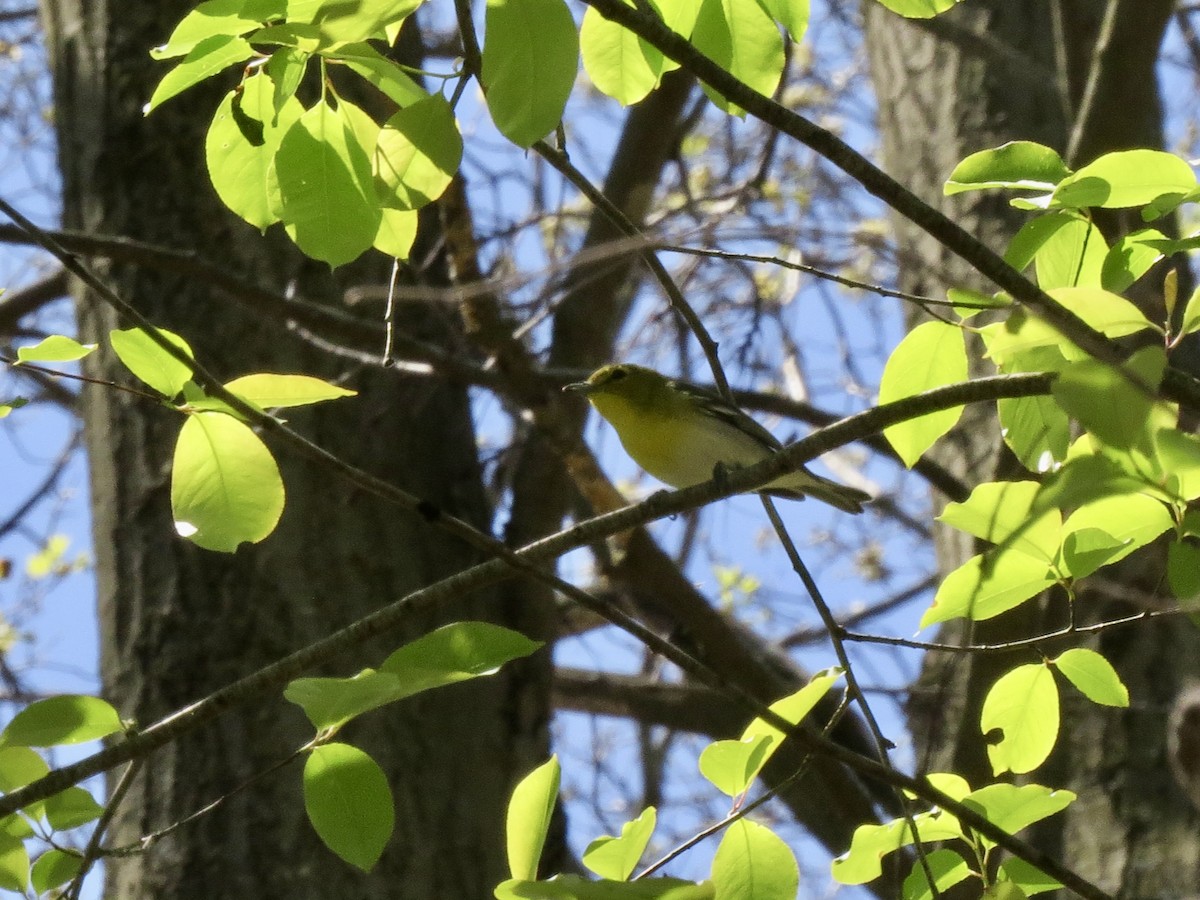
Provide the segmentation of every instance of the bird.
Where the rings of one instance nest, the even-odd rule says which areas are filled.
[[[584,381],[566,385],[562,390],[580,393],[616,431],[627,454],[650,475],[675,488],[683,488],[718,478],[722,470],[746,467],[762,461],[784,447],[773,434],[745,413],[713,392],[681,383],[653,369],[628,363],[602,365]],[[866,492],[826,479],[801,467],[774,480],[756,492],[797,501],[811,496],[845,512],[857,515],[872,498]]]

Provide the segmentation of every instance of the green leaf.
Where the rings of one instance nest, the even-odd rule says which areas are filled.
[[[1148,329],[1161,332],[1160,328],[1153,323],[1131,302],[1110,292],[1095,287],[1064,287],[1048,290],[1049,295],[1063,306],[1078,316],[1093,328],[1112,338],[1122,337]]]
[[[300,12],[295,2],[289,3],[288,16],[290,21],[310,23],[317,27],[324,42],[331,44],[362,41],[372,38],[382,37],[386,27],[402,21],[420,6],[422,0],[373,0],[369,2],[347,2],[343,0],[326,0],[315,4],[310,12]]]
[[[113,330],[109,336],[111,346],[120,360],[136,377],[167,398],[174,398],[181,392],[185,383],[191,379],[192,372],[189,366],[173,357],[152,340],[147,333],[138,328],[124,330]],[[182,337],[159,327],[158,334],[189,357],[194,357],[191,348]]]
[[[949,574],[942,582],[931,605],[922,616],[919,628],[961,617],[982,621],[1012,609],[1056,583],[1057,579],[1048,562],[1011,549],[1003,549],[975,556]]]
[[[1175,525],[1168,508],[1161,502],[1142,493],[1105,497],[1089,502],[1067,518],[1063,530],[1064,535],[1093,529],[1109,534],[1120,548],[1108,562],[1116,562],[1140,547],[1144,546]]]
[[[1010,857],[1003,860],[1000,865],[999,881],[1004,882],[1011,882],[1021,889],[1025,896],[1031,896],[1060,888],[1061,883],[1047,875],[1032,865],[1017,857]]]
[[[1045,664],[1030,664],[1017,667],[999,678],[988,692],[981,710],[981,729],[988,743],[987,753],[995,775],[1011,772],[1018,774],[1028,773],[1043,763],[1055,745],[1059,727],[1059,696],[1052,672]],[[992,734],[998,729],[1000,736]]]
[[[1038,285],[1044,290],[1073,286],[1101,287],[1104,263],[1110,250],[1099,228],[1092,223],[1075,215],[1069,215],[1046,239],[1035,255]]]
[[[795,856],[785,842],[769,829],[748,819],[742,818],[732,823],[726,831],[713,859],[712,877],[718,896],[748,900],[795,900],[799,884],[799,870]]]
[[[757,735],[739,741],[731,740],[722,740],[714,742],[705,747],[700,756],[699,767],[701,774],[719,790],[731,797],[738,797],[748,789],[765,761],[772,738],[767,735]]]
[[[917,326],[900,343],[892,353],[884,369],[879,390],[879,403],[883,404],[908,397],[930,389],[964,381],[968,378],[967,358],[962,334],[958,328],[938,321],[930,321]],[[934,442],[952,428],[961,415],[963,407],[956,407],[909,420],[885,429],[885,436],[907,466],[911,467]]]
[[[778,85],[784,65],[784,43],[778,26],[755,0],[701,0],[699,14],[690,40],[698,50],[753,89],[770,97]],[[745,115],[740,107],[726,100],[706,84],[702,84],[705,93],[722,111],[735,115]]]
[[[30,873],[30,862],[27,851],[22,841],[6,833],[0,832],[0,889],[24,893],[29,883]]]
[[[1097,438],[1112,447],[1129,448],[1145,435],[1146,427],[1166,363],[1165,353],[1161,347],[1147,347],[1136,352],[1121,370],[1092,359],[1078,360],[1062,372],[1052,386],[1053,397],[1063,410],[1077,420]]]
[[[481,79],[489,111],[498,130],[515,144],[526,149],[558,126],[574,81],[578,66],[578,36],[573,18],[562,0],[487,0]]]
[[[834,879],[840,883],[849,885],[866,884],[880,877],[882,870],[881,862],[884,856],[914,843],[913,832],[904,818],[878,825],[861,825],[855,830],[849,851],[832,861],[831,871]],[[919,837],[923,843],[960,838],[963,832],[956,818],[940,810],[913,815]]]
[[[417,693],[396,676],[367,669],[350,678],[302,678],[292,681],[284,691],[285,698],[301,707],[317,731],[339,728],[359,715]]]
[[[515,879],[504,882],[495,889],[494,896],[499,900],[716,900],[716,891],[710,882],[695,883],[671,878],[640,879],[634,882],[604,881],[589,881],[574,875],[559,875],[547,881],[535,881]]]
[[[278,199],[272,200],[272,191],[279,191],[274,175],[275,155],[285,134],[301,117],[304,109],[296,98],[288,95],[277,107],[277,82],[271,78],[269,65],[265,71],[260,70],[243,82],[242,91],[230,91],[221,102],[208,129],[205,146],[207,168],[214,188],[220,198],[234,213],[262,231],[278,220]]]
[[[407,259],[417,236],[419,214],[412,210],[399,210],[384,206],[381,210],[382,216],[379,229],[372,245],[382,253],[400,260]]]
[[[1014,834],[1034,823],[1062,811],[1076,799],[1076,795],[1067,790],[1049,788],[1036,784],[1026,784],[1019,786],[1007,783],[996,783],[977,789],[963,799],[963,803],[976,809],[994,824],[1010,834]],[[989,847],[992,842],[983,839]]]
[[[1108,153],[1060,182],[1051,201],[1053,206],[1078,208],[1087,207],[1120,208],[1148,204],[1166,195],[1186,195],[1197,187],[1196,178],[1188,164],[1177,156],[1161,151],[1139,149]]]
[[[1024,466],[1031,471],[1045,474],[1066,459],[1070,442],[1070,420],[1052,397],[1044,396],[999,399],[997,406],[1003,439]],[[1005,371],[1009,373],[1032,371],[1060,371],[1068,365],[1057,347],[1039,347],[1026,352],[1010,362]]]
[[[1181,600],[1190,600],[1200,594],[1200,547],[1191,542],[1180,541],[1172,543],[1168,549],[1167,573],[1169,586],[1173,595]]]
[[[956,166],[944,188],[944,194],[948,196],[967,191],[997,188],[1051,192],[1057,183],[1069,175],[1070,171],[1058,153],[1050,148],[1030,141],[1017,141],[1007,143],[997,148],[971,154]]]
[[[272,97],[272,107],[277,117],[284,109],[293,98],[306,73],[311,54],[296,48],[282,47],[271,55],[263,69],[273,86]]]
[[[584,68],[595,85],[600,91],[627,106],[644,99],[658,84],[668,66],[662,53],[618,23],[606,19],[593,8],[589,6],[585,11],[580,32],[580,49]],[[632,7],[630,0],[624,1]]]
[[[175,448],[171,489],[172,508],[176,532],[204,549],[233,553],[243,542],[258,543],[274,530],[284,507],[284,488],[278,468],[269,450],[248,426],[231,416],[218,412],[198,412],[188,417],[182,428]]]
[[[313,749],[306,762],[303,775],[305,807],[310,821],[323,842],[339,857],[364,871],[370,871],[381,856],[394,828],[394,801],[386,776],[375,761],[360,749],[341,743],[329,743]]]
[[[1074,648],[1066,651],[1052,661],[1053,665],[1078,689],[1089,699],[1098,704],[1124,708],[1129,706],[1129,693],[1116,671],[1106,658],[1092,650],[1084,648]]]
[[[810,18],[810,0],[763,0],[763,6],[775,21],[783,25],[787,30],[794,42],[801,42],[806,31]]]
[[[656,811],[654,807],[648,807],[636,818],[624,824],[619,837],[605,835],[593,840],[583,853],[582,861],[587,868],[602,878],[618,881],[627,881],[644,853],[656,825]]]
[[[536,879],[538,866],[558,795],[560,780],[560,768],[556,754],[528,775],[515,787],[508,807],[506,828],[508,861],[512,878],[520,880]]]
[[[65,831],[96,820],[104,813],[104,807],[97,802],[89,791],[81,787],[73,786],[45,800],[42,805],[42,814],[53,830]]]
[[[51,848],[42,854],[33,864],[30,878],[33,889],[38,895],[46,893],[71,881],[80,872],[82,857],[76,852]]]
[[[371,246],[379,227],[381,215],[374,187],[368,150],[361,146],[341,108],[336,109],[319,100],[285,132],[275,158],[275,170],[280,193],[280,213],[289,234],[303,252],[335,267],[351,261]]]
[[[877,0],[886,8],[902,16],[909,18],[931,18],[942,13],[951,8],[962,0]]]
[[[416,209],[439,198],[453,179],[461,161],[463,145],[453,111],[447,101],[439,95],[434,95],[398,111],[381,128],[372,158],[373,167],[387,205],[402,209]]]
[[[1034,481],[983,482],[976,487],[966,501],[949,503],[937,518],[942,522],[993,543],[1009,546],[1030,556],[1053,563],[1060,542],[1061,516],[1057,509],[1046,510],[1037,515],[1031,513],[1041,485]]]
[[[351,678],[302,678],[291,682],[285,692],[286,699],[300,706],[318,731],[340,727],[358,715],[423,691],[493,673],[504,663],[529,654],[542,645],[514,632],[488,623],[460,622],[445,626],[399,649],[386,660],[381,671],[367,669]]]
[[[1187,335],[1200,330],[1200,286],[1191,295],[1185,307],[1179,331],[1179,335]]]
[[[815,673],[807,684],[794,693],[771,704],[769,708],[774,713],[786,721],[797,724],[814,708],[843,674],[844,670],[839,667],[832,667]],[[763,766],[783,741],[784,734],[773,725],[760,718],[756,718],[747,726],[741,737],[742,741],[762,735],[770,736],[771,742],[762,761]]]
[[[329,54],[329,61],[342,63],[375,87],[402,108],[431,96],[393,61],[385,57],[367,43],[346,44]]]
[[[245,0],[209,0],[200,4],[180,21],[165,44],[151,50],[150,54],[156,61],[185,55],[204,39],[221,35],[236,36],[243,35],[260,27],[261,21],[244,12]]]
[[[17,351],[17,363],[65,362],[74,361],[84,358],[97,348],[97,344],[82,344],[69,337],[61,335],[50,335],[35,345],[19,347]]]
[[[164,76],[154,91],[144,110],[147,115],[159,105],[230,66],[248,60],[255,54],[249,42],[237,35],[217,34],[200,40],[187,54],[179,64]]]
[[[945,848],[926,853],[925,861],[933,875],[938,897],[949,889],[972,875],[972,871],[964,859],[956,852]],[[935,900],[935,894],[930,888],[924,867],[918,862],[914,862],[912,870],[903,883],[902,896],[907,900]]]
[[[1061,559],[1058,566],[1061,573],[1076,580],[1088,576],[1103,566],[1107,565],[1128,554],[1127,540],[1120,539],[1098,528],[1084,528],[1067,533],[1062,546]]]
[[[234,394],[261,408],[278,408],[302,406],[355,395],[356,391],[340,387],[311,376],[258,373],[240,377],[225,384],[225,388]]]
[[[540,642],[532,640],[520,633],[491,623],[467,621],[448,624],[394,651],[380,667],[380,671],[389,673],[410,681],[436,679],[438,684],[447,684],[494,673],[505,663],[531,654],[544,645]]]
[[[1161,232],[1154,229],[1143,229],[1120,237],[1106,255],[1102,268],[1101,284],[1104,289],[1116,293],[1121,293],[1137,281],[1156,263],[1163,258],[1163,252],[1147,242],[1158,239],[1165,239]]]
[[[49,772],[49,766],[41,756],[26,746],[0,746],[0,791],[8,793],[35,781]]]
[[[98,697],[82,695],[59,695],[35,702],[17,713],[0,735],[0,744],[11,746],[37,746],[41,747],[76,744],[101,738],[122,731],[123,726],[115,708]]]

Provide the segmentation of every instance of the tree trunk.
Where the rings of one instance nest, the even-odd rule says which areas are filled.
[[[343,738],[369,751],[388,774],[397,801],[396,834],[370,877],[350,868],[322,846],[304,817],[298,762],[231,792],[289,755],[312,735],[300,709],[270,695],[149,758],[115,820],[108,844],[127,845],[229,794],[226,804],[173,832],[140,856],[109,860],[106,897],[171,898],[485,897],[505,875],[503,810],[513,782],[547,755],[549,654],[535,659],[483,680],[390,706],[349,727]],[[314,463],[281,457],[288,504],[275,535],[232,555],[210,554],[174,536],[169,505],[169,463],[181,417],[152,403],[97,386],[85,392],[101,627],[103,691],[124,715],[146,724],[392,600],[477,561],[477,554],[416,517],[348,488]],[[44,11],[54,70],[66,226],[94,233],[125,236],[194,251],[279,291],[292,281],[308,296],[335,302],[348,277],[301,258],[279,234],[264,239],[221,207],[207,179],[202,152],[207,121],[235,75],[193,89],[146,118],[141,109],[166,69],[146,52],[164,40],[192,2],[129,3],[47,0]],[[290,424],[342,457],[485,529],[491,518],[482,489],[467,394],[461,386],[374,370],[347,373],[359,397],[289,414]],[[100,267],[110,284],[157,324],[183,334],[203,361],[224,378],[255,371],[293,371],[337,379],[348,372],[272,323],[235,308],[204,284],[122,265]],[[427,616],[330,667],[343,676],[379,663],[391,649],[449,619],[483,618],[518,629],[542,619],[537,610],[481,593]],[[402,311],[400,325],[425,340],[451,340],[457,319],[443,310],[417,305]],[[100,340],[121,323],[96,297],[78,290],[81,331],[87,340]],[[89,369],[93,376],[128,380],[107,352]],[[376,266],[350,267],[354,277],[380,280]]]
[[[1165,0],[1121,2],[1112,7],[1116,25],[1108,46],[1098,40],[1109,4],[1087,0],[1050,4],[1035,0],[981,0],[925,26],[901,22],[874,3],[866,4],[868,47],[878,98],[885,164],[892,174],[999,251],[1028,215],[1011,210],[1005,197],[980,192],[942,198],[941,185],[958,160],[972,152],[1017,139],[1035,140],[1071,154],[1076,167],[1109,150],[1162,145],[1161,105],[1153,72],[1161,37],[1173,5]],[[1029,779],[1078,792],[1080,800],[1037,830],[1036,842],[1115,895],[1135,898],[1193,895],[1200,880],[1200,835],[1195,814],[1171,779],[1165,749],[1166,722],[1172,699],[1200,662],[1200,640],[1192,623],[1168,618],[1108,632],[1092,644],[1113,662],[1132,693],[1130,710],[1097,707],[1064,691],[1063,722],[1056,753]],[[998,675],[1037,655],[928,655],[910,703],[910,725],[924,770],[961,772],[976,786],[993,780],[979,726],[981,700]],[[941,462],[970,482],[1021,475],[1002,445],[992,410],[968,409],[970,418],[934,451]],[[934,296],[952,284],[993,290],[914,226],[897,221],[902,288]],[[1142,563],[1099,572],[1076,606],[1092,622],[1131,610],[1124,598],[1154,592],[1157,567],[1142,554]],[[1062,625],[1061,608],[1051,599],[968,629],[950,625],[938,640],[988,642],[1037,634]],[[937,544],[939,567],[946,573],[977,551],[971,538],[943,528]],[[1097,100],[1087,104],[1088,83],[1094,81]],[[1101,67],[1095,80],[1091,72],[1097,58]]]

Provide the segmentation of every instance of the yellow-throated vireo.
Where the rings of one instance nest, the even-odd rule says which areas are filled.
[[[648,474],[677,489],[712,480],[719,465],[731,469],[757,464],[782,448],[782,444],[765,428],[736,407],[712,393],[673,380],[652,369],[630,364],[609,364],[595,371],[586,381],[567,385],[564,390],[582,392],[602,417],[614,427],[626,451]],[[760,492],[797,501],[809,495],[848,513],[859,514],[871,495],[800,468],[766,485]]]

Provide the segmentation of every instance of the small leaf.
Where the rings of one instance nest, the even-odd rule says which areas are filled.
[[[191,367],[176,359],[159,346],[141,329],[135,328],[126,330],[113,330],[109,336],[111,346],[120,360],[136,377],[167,398],[174,398],[182,391],[184,384],[192,378]],[[183,338],[160,327],[157,332],[171,344],[178,348],[189,358],[194,357],[191,348]]]
[[[765,761],[767,750],[773,739],[767,735],[757,735],[740,741],[722,740],[714,742],[705,747],[700,756],[699,767],[701,774],[719,790],[731,797],[738,797],[748,789]]]
[[[43,747],[74,744],[95,740],[122,731],[123,726],[115,708],[98,697],[82,695],[59,695],[35,702],[18,712],[0,735],[0,744],[11,746],[34,746]]]
[[[554,808],[557,801],[560,779],[560,769],[557,756],[551,756],[549,760],[531,772],[515,787],[508,807],[506,831],[507,839],[507,855],[511,874],[515,880],[536,880],[538,866]]]
[[[48,892],[67,883],[77,875],[80,870],[82,862],[81,856],[76,852],[51,848],[42,854],[33,864],[30,879],[35,892],[40,895]]]
[[[167,73],[157,86],[144,110],[145,114],[152,112],[156,107],[202,81],[233,65],[249,59],[254,55],[254,50],[246,40],[239,36],[224,34],[218,34],[203,39],[194,46],[177,66]]]
[[[1187,335],[1200,330],[1200,286],[1191,295],[1185,307],[1179,331],[1179,335]]]
[[[584,13],[580,34],[580,48],[584,69],[599,90],[626,106],[639,102],[657,86],[667,66],[661,52],[618,23],[606,19],[591,6]],[[624,0],[631,6],[630,0]]]
[[[955,885],[972,876],[973,872],[961,855],[945,848],[926,853],[925,862],[933,876],[935,885],[939,896]],[[934,900],[935,894],[930,889],[924,867],[918,862],[914,862],[912,870],[903,883],[902,896],[907,900]]]
[[[182,428],[175,448],[171,488],[172,509],[177,533],[204,548],[224,552],[234,552],[242,542],[258,543],[274,530],[284,507],[284,489],[278,468],[269,450],[248,426],[231,416],[218,412],[198,412],[188,417]]]
[[[303,776],[305,807],[310,821],[323,842],[339,857],[366,872],[373,868],[391,836],[394,826],[394,801],[386,776],[375,761],[360,749],[341,743],[329,743],[313,749],[306,762]]]
[[[448,102],[439,95],[434,95],[400,110],[385,122],[379,133],[372,159],[373,168],[386,204],[401,209],[417,209],[439,198],[453,179],[461,161],[463,145],[454,114]]]
[[[881,404],[911,396],[930,389],[964,381],[969,377],[965,347],[960,329],[938,321],[930,321],[917,326],[899,344],[888,359],[880,384],[879,400]],[[885,429],[885,436],[907,466],[911,467],[934,442],[952,428],[961,415],[962,407],[956,407],[916,418]]]
[[[1119,561],[1173,527],[1174,523],[1170,512],[1164,503],[1144,494],[1127,494],[1105,497],[1086,503],[1068,517],[1063,526],[1063,535],[1094,529],[1111,536],[1118,548],[1108,563]]]
[[[393,652],[380,667],[380,671],[390,673],[405,679],[436,677],[440,683],[450,683],[493,673],[506,663],[531,654],[544,645],[517,632],[491,623],[465,621],[445,625]]]
[[[1064,411],[1080,422],[1092,434],[1109,446],[1121,448],[1130,448],[1146,433],[1146,426],[1166,364],[1166,357],[1162,347],[1147,347],[1136,352],[1120,370],[1092,359],[1077,360],[1062,372],[1052,386],[1053,397]]]
[[[999,678],[989,691],[982,706],[981,729],[988,743],[988,757],[995,775],[1011,772],[1018,774],[1028,773],[1043,763],[1056,743],[1059,726],[1059,697],[1052,673],[1046,665],[1030,664],[1017,667]],[[991,733],[996,730],[1000,732],[998,739]]]
[[[8,793],[35,781],[49,772],[49,767],[43,758],[33,750],[23,746],[0,746],[0,791]]]
[[[1061,514],[1052,508],[1036,516],[1031,513],[1041,485],[1032,481],[1008,482],[986,482],[977,486],[965,502],[950,502],[937,518],[942,522],[994,543],[1010,546],[1028,555],[1052,562],[1060,543]]]
[[[1077,798],[1075,794],[1067,790],[1049,788],[1036,784],[1015,785],[1007,783],[996,783],[977,789],[963,799],[963,803],[972,806],[994,824],[1011,835],[1031,825],[1065,809]],[[983,839],[990,846],[991,842]]]
[[[732,823],[726,831],[713,859],[712,879],[719,896],[747,900],[795,900],[799,884],[799,870],[795,856],[785,842],[769,829],[744,817]]]
[[[395,676],[367,669],[351,678],[302,678],[292,681],[284,691],[285,698],[301,707],[317,731],[339,728],[359,715],[416,693],[408,688],[403,681]]]
[[[51,335],[34,345],[17,348],[17,363],[67,362],[74,361],[84,358],[96,349],[97,344],[82,344],[69,337],[61,335]]]
[[[21,840],[6,833],[0,832],[0,889],[7,890],[23,894],[29,884],[30,872],[30,861],[24,844]]]
[[[1196,188],[1196,178],[1188,164],[1177,156],[1161,151],[1139,149],[1108,153],[1060,182],[1052,198],[1053,205],[1061,207],[1091,207],[1118,208],[1146,205],[1166,195],[1185,195]]]
[[[1051,148],[1029,141],[1008,142],[1000,147],[971,154],[956,166],[945,186],[944,193],[948,196],[966,191],[999,188],[1050,192],[1070,171],[1058,153]]]
[[[1172,543],[1168,549],[1167,575],[1170,588],[1175,597],[1181,600],[1191,600],[1200,594],[1200,546],[1190,542],[1182,541]]]
[[[237,378],[225,384],[225,389],[258,407],[267,409],[302,406],[355,395],[356,391],[340,387],[314,377],[303,375],[283,375],[260,373]]]
[[[1098,704],[1119,707],[1129,707],[1129,693],[1116,671],[1105,657],[1094,651],[1084,648],[1074,648],[1066,651],[1052,661],[1053,665],[1078,689],[1089,699]]]
[[[246,5],[245,0],[209,0],[200,4],[180,21],[165,44],[151,50],[150,54],[156,61],[186,55],[200,42],[210,37],[222,35],[236,36],[243,35],[260,27],[261,21],[246,14],[243,9]]]
[[[572,15],[562,0],[487,0],[481,79],[489,112],[498,130],[516,145],[527,148],[556,128],[560,121],[578,69],[578,35]]]
[[[603,836],[592,841],[583,853],[582,861],[587,868],[602,878],[618,881],[627,881],[643,855],[656,825],[656,811],[654,807],[648,807],[636,818],[624,824],[619,837]]]
[[[964,617],[979,621],[988,619],[1014,608],[1054,584],[1058,580],[1047,561],[1010,549],[1004,549],[973,557],[948,575],[939,587],[932,604],[923,615],[919,627],[923,628],[956,618]]]
[[[371,246],[379,227],[381,215],[375,192],[368,149],[360,144],[342,107],[336,109],[319,100],[289,128],[283,136],[275,157],[275,170],[279,188],[281,217],[290,235],[303,252],[335,267],[351,261]]]
[[[393,61],[385,57],[371,45],[364,42],[343,45],[329,54],[328,60],[342,63],[375,87],[402,108],[431,96]]]
[[[698,17],[690,39],[698,50],[750,87],[767,96],[772,95],[778,85],[784,65],[784,43],[778,27],[755,0],[700,0]],[[704,92],[721,110],[734,115],[744,115],[744,111],[703,83]]]
[[[398,260],[403,260],[408,258],[417,235],[419,214],[412,210],[400,210],[382,206],[381,211],[382,215],[379,229],[373,242],[375,249]]]
[[[1061,883],[1047,875],[1040,870],[1018,857],[1010,857],[1003,860],[1000,865],[1000,880],[1011,882],[1021,889],[1025,896],[1032,896],[1062,887]]]
[[[904,818],[878,825],[861,825],[855,830],[849,851],[832,861],[831,873],[838,883],[850,885],[866,884],[880,877],[882,870],[881,862],[884,856],[914,843],[913,832]],[[956,818],[940,810],[913,815],[920,840],[924,843],[940,840],[948,840],[963,837],[963,832]]]
[[[96,820],[103,814],[104,809],[86,789],[74,785],[42,802],[42,813],[51,828],[57,831],[65,831]]]
[[[1120,237],[1106,255],[1102,268],[1101,285],[1105,290],[1120,293],[1126,290],[1137,281],[1156,263],[1163,258],[1163,253],[1148,242],[1157,239],[1165,239],[1161,232],[1154,229],[1143,229]],[[1168,302],[1168,317],[1170,317],[1170,306]]]

